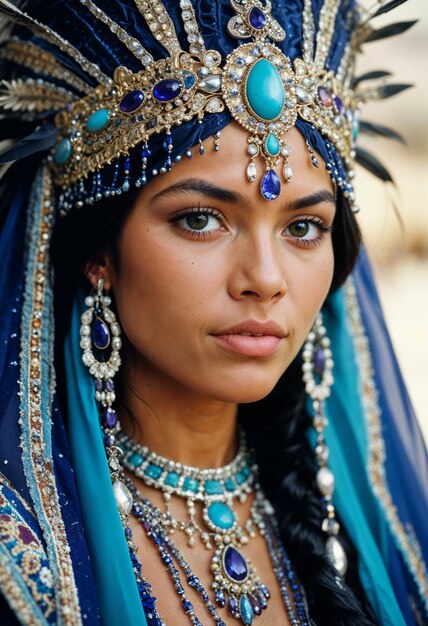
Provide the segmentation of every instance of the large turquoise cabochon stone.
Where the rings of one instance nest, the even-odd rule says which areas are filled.
[[[110,113],[108,109],[101,109],[94,112],[88,119],[86,125],[86,130],[90,132],[99,132],[105,128],[108,124],[110,119]]]
[[[214,525],[221,529],[228,530],[226,529],[232,528],[235,522],[235,516],[231,508],[227,504],[220,502],[214,502],[209,505],[207,512],[209,518]]]
[[[279,116],[283,108],[285,100],[285,96],[284,87],[280,76],[277,70],[272,63],[265,59],[261,59],[254,64],[247,77],[246,92],[248,103],[255,114],[259,117],[265,120],[273,120]]]

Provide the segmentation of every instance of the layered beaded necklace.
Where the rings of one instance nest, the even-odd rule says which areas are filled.
[[[165,504],[164,512],[141,495],[131,480],[126,479],[122,489],[130,494],[134,516],[142,525],[148,537],[154,544],[171,578],[184,610],[193,626],[202,626],[184,589],[186,584],[196,592],[204,603],[211,618],[217,626],[226,626],[217,609],[226,607],[229,615],[250,626],[268,605],[270,592],[260,579],[255,569],[241,549],[258,531],[265,539],[291,626],[308,626],[313,623],[309,618],[305,599],[286,554],[280,543],[273,508],[263,493],[257,479],[257,466],[246,446],[245,440],[242,435],[238,452],[232,463],[220,468],[203,470],[171,461],[136,443],[119,430],[116,434],[116,445],[124,452],[120,462],[128,471],[139,478],[147,485],[161,491]],[[211,586],[214,594],[214,602],[175,545],[171,537],[175,531],[184,531],[189,546],[193,547],[198,537],[212,554],[210,567],[213,578]],[[150,586],[143,580],[140,565],[132,548],[131,555],[142,599],[150,624],[158,625],[163,623],[155,608],[155,602],[150,600]],[[254,496],[248,520],[241,527],[233,507],[235,502],[245,503],[250,493]],[[171,510],[171,499],[175,496],[186,501],[188,520],[177,520]],[[197,520],[197,503],[201,503],[203,523]],[[133,547],[130,530],[127,526],[128,546]]]

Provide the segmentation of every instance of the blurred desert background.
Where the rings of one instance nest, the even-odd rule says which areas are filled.
[[[387,166],[395,181],[396,189],[384,185],[359,167],[355,184],[360,212],[358,217],[377,279],[381,298],[392,339],[413,404],[428,443],[428,4],[427,0],[409,0],[405,4],[372,22],[377,27],[393,22],[418,19],[418,23],[404,34],[364,45],[364,54],[358,66],[358,74],[375,69],[383,69],[393,72],[392,82],[415,84],[413,88],[386,100],[368,105],[364,108],[362,119],[390,126],[400,132],[406,140],[405,146],[390,140],[359,136],[359,143],[371,151]],[[403,224],[401,228],[393,209],[393,203],[398,208]]]

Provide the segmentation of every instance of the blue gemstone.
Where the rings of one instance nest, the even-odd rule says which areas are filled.
[[[110,447],[114,445],[115,445],[115,440],[116,442],[114,435],[106,435],[104,439],[106,447]]]
[[[269,599],[270,597],[270,593],[267,587],[262,582],[259,586],[260,591],[262,592],[265,597],[265,598]]]
[[[255,615],[258,616],[262,613],[262,608],[259,600],[257,596],[253,595],[250,598],[251,605],[253,609]]]
[[[121,111],[126,113],[130,113],[136,111],[140,107],[144,100],[144,93],[139,90],[133,90],[124,96],[121,101],[119,106]]]
[[[162,473],[162,468],[154,464],[150,464],[145,470],[145,474],[151,478],[155,480],[159,478]]]
[[[113,428],[116,426],[117,422],[117,415],[115,411],[115,410],[110,407],[107,407],[104,413],[103,418],[104,425],[108,428]]]
[[[217,480],[209,480],[205,481],[205,490],[206,494],[211,495],[219,495],[223,493],[223,489],[220,482]]]
[[[153,612],[155,608],[156,600],[155,598],[149,596],[143,600],[142,604],[147,611],[149,612]]]
[[[182,602],[183,607],[186,612],[188,613],[192,611],[193,610],[193,606],[192,604],[189,600],[185,599],[183,599]]]
[[[236,599],[232,596],[231,595],[228,605],[228,611],[230,615],[235,617],[237,613],[237,603]]]
[[[104,108],[96,111],[88,118],[86,125],[86,130],[89,132],[99,132],[105,128],[108,124],[110,120],[110,114],[109,110]]]
[[[266,609],[267,607],[267,600],[265,596],[262,592],[259,592],[258,595],[259,602],[262,609]]]
[[[323,349],[322,348],[318,348],[315,352],[314,358],[314,362],[315,366],[319,373],[322,373],[324,369],[325,365],[325,354]]]
[[[240,583],[246,580],[249,572],[246,560],[238,550],[232,546],[227,546],[223,555],[223,560],[224,566],[229,577],[234,581]]]
[[[144,457],[138,453],[136,452],[135,452],[131,454],[128,460],[134,467],[138,467],[143,463],[144,459]]]
[[[221,608],[225,607],[226,603],[226,598],[223,590],[221,589],[217,591],[215,595],[215,600],[218,606],[222,607]]]
[[[275,200],[279,195],[281,190],[281,186],[280,181],[278,176],[274,170],[268,170],[263,177],[261,183],[261,192],[263,197],[267,200]]]
[[[66,163],[70,159],[72,152],[72,148],[70,139],[64,137],[57,145],[55,149],[53,158],[55,163],[58,165],[62,165]]]
[[[284,106],[285,98],[285,93],[283,84],[278,71],[272,63],[265,59],[259,59],[253,66],[248,76],[246,86],[246,93],[248,102],[255,115],[264,120],[273,120],[279,116]]]
[[[254,618],[254,612],[250,601],[247,596],[243,595],[240,600],[240,612],[242,620],[246,626],[251,626]]]
[[[229,529],[233,527],[235,523],[235,515],[231,508],[227,504],[220,502],[212,502],[207,509],[207,513],[210,520],[215,526],[221,529],[225,530]]]
[[[181,87],[179,81],[175,79],[164,79],[155,85],[153,89],[153,95],[155,99],[161,102],[167,102],[172,100],[178,96],[181,91]]]
[[[109,346],[110,342],[110,335],[109,330],[105,322],[97,316],[91,326],[91,333],[92,341],[95,347],[100,350],[104,350]]]
[[[183,71],[183,82],[186,90],[190,89],[195,85],[196,79],[195,75],[190,72],[187,71]]]
[[[169,134],[167,134],[163,143],[164,148],[167,149],[168,149],[168,147],[173,145],[173,143],[172,136]]]
[[[167,476],[164,482],[164,485],[167,485],[172,487],[176,487],[178,483],[180,477],[178,473],[171,471],[169,472],[168,472]]]
[[[335,95],[334,94],[333,99],[334,103],[337,109],[340,114],[344,114],[345,110],[345,108],[342,101],[339,96]]]
[[[142,151],[141,153],[143,158],[148,158],[151,156],[151,152],[147,144],[145,144],[142,149]]]
[[[262,10],[257,7],[253,7],[250,12],[248,17],[250,25],[256,30],[260,30],[264,28],[266,24],[266,17]]]
[[[199,483],[197,480],[189,478],[184,479],[183,488],[186,491],[190,491],[194,493],[198,492]]]

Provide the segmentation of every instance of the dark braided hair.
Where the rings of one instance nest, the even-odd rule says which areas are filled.
[[[304,407],[304,388],[301,378],[299,358],[296,358],[267,397],[257,402],[239,406],[239,419],[258,460],[263,488],[275,507],[283,543],[293,563],[306,592],[311,615],[318,626],[367,626],[375,624],[356,571],[356,552],[345,532],[341,530],[341,539],[347,553],[349,565],[346,582],[340,579],[325,554],[325,536],[321,529],[322,515],[320,495],[315,483],[315,461],[307,437],[310,419]],[[65,375],[62,353],[63,338],[68,330],[72,298],[79,284],[83,284],[87,291],[90,285],[83,272],[89,261],[94,261],[108,253],[114,263],[118,263],[117,243],[127,216],[139,191],[133,189],[123,198],[109,198],[81,211],[75,211],[63,219],[59,219],[55,227],[52,245],[52,256],[56,274],[55,287],[57,370]],[[351,272],[357,256],[360,243],[360,233],[354,215],[350,212],[339,189],[332,237],[335,260],[335,266],[331,290],[337,289]]]

